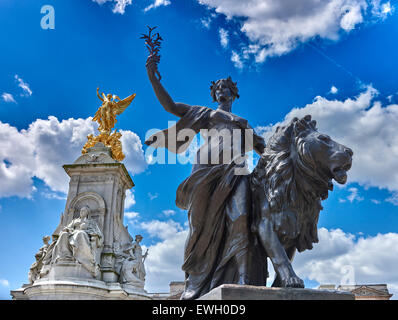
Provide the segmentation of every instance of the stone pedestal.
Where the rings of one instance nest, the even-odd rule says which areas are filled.
[[[198,299],[199,300],[356,300],[353,293],[335,290],[304,289],[294,288],[275,288],[256,286],[242,285],[228,284],[224,284],[212,290]]]
[[[23,288],[10,292],[15,300],[153,300],[145,291],[133,290],[126,291],[119,283],[107,283],[103,281],[95,280],[84,280],[76,278],[68,278],[70,279],[58,280],[38,280],[32,285],[28,285],[24,288]]]
[[[135,254],[131,254],[131,249],[142,250],[137,241],[133,243],[133,239],[123,224],[126,191],[132,188],[134,184],[124,165],[114,160],[111,156],[110,148],[106,147],[101,143],[97,143],[95,147],[89,148],[87,153],[79,157],[74,163],[62,166],[70,177],[69,189],[64,213],[62,214],[60,223],[52,235],[53,241],[50,246],[47,242],[36,255],[36,269],[29,274],[35,274],[32,283],[10,293],[15,299],[151,299],[144,289],[144,278],[137,283],[119,275],[124,262],[133,259],[143,259]]]

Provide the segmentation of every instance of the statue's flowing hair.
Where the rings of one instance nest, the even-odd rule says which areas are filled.
[[[233,95],[234,99],[240,97],[238,93],[237,83],[232,81],[232,79],[230,76],[226,79],[221,79],[215,82],[213,80],[211,83],[210,89],[212,98],[214,103],[216,100],[215,92],[220,82],[224,81],[228,87],[231,91],[232,95]]]
[[[268,202],[270,213],[279,213],[289,210],[293,210],[297,215],[297,220],[299,233],[296,246],[299,251],[306,249],[312,249],[312,242],[318,242],[317,231],[317,225],[319,213],[321,208],[320,199],[327,195],[329,180],[323,173],[317,171],[315,162],[309,148],[306,138],[310,132],[316,131],[316,122],[311,120],[311,116],[307,116],[301,119],[295,118],[286,126],[277,127],[276,132],[269,140],[265,150],[252,174],[252,182],[255,188],[260,188],[265,192]]]

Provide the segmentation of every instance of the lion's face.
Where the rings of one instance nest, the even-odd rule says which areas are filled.
[[[317,171],[331,180],[333,179],[341,184],[345,184],[347,180],[347,171],[351,168],[352,162],[353,151],[349,148],[331,139],[328,135],[320,133],[311,129],[304,139],[305,143],[312,158],[317,168]]]

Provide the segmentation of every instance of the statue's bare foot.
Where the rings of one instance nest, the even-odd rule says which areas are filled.
[[[284,280],[282,280],[282,285],[283,287],[298,288],[304,288],[304,284],[303,280],[296,276],[291,276]]]

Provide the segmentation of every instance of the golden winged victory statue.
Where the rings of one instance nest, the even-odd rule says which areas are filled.
[[[122,145],[120,139],[121,133],[116,130],[112,133],[111,133],[117,121],[116,116],[121,114],[131,103],[137,94],[133,94],[122,100],[117,96],[110,94],[105,95],[103,92],[99,95],[99,88],[97,88],[97,96],[102,102],[102,104],[97,111],[92,121],[97,121],[99,125],[98,129],[100,133],[97,137],[92,134],[87,136],[88,141],[87,141],[82,150],[82,154],[88,153],[88,148],[93,147],[96,143],[101,142],[106,146],[111,147],[111,154],[112,158],[118,161],[122,161],[125,157],[122,151]]]

